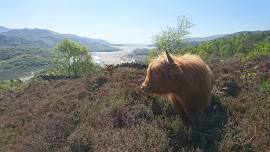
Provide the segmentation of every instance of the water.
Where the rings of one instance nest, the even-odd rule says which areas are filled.
[[[112,52],[91,52],[92,57],[94,61],[95,62],[101,65],[108,64],[118,64],[126,62],[130,62],[134,61],[134,59],[130,59],[129,61],[121,59],[123,57],[129,54],[134,50],[138,48],[140,49],[145,48],[149,49],[153,48],[146,45],[126,45],[122,46],[114,46],[112,47],[116,47],[122,50],[118,51]]]
[[[23,77],[17,78],[22,81],[26,81],[32,78],[33,78],[35,73],[33,71],[30,76]]]

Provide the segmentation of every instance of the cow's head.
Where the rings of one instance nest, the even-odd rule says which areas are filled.
[[[141,86],[141,87],[144,91],[159,94],[166,94],[172,92],[175,88],[176,84],[176,77],[182,73],[182,71],[179,65],[176,65],[176,64],[174,60],[168,52],[166,50],[166,54],[164,54],[160,56],[156,59],[151,62],[148,67],[146,77],[144,81]]]

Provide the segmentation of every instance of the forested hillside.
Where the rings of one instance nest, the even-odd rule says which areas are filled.
[[[193,53],[205,56],[216,56],[220,57],[237,56],[242,57],[247,56],[254,57],[252,56],[257,56],[266,55],[270,53],[270,31],[256,31],[252,32],[240,32],[224,36],[224,37],[202,43],[195,46],[188,47],[178,51],[179,54],[190,52],[188,53]]]

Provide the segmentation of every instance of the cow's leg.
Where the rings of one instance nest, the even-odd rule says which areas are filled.
[[[200,113],[200,107],[199,109],[198,105],[194,104],[190,104],[192,102],[188,102],[186,103],[190,103],[188,104],[183,104],[183,110],[186,115],[188,120],[188,124],[193,126],[194,125],[198,122],[198,117]]]
[[[188,118],[181,103],[182,102],[181,98],[171,94],[172,95],[167,96],[169,97],[169,101],[170,100],[175,112],[179,114],[184,124],[187,124],[188,122]]]

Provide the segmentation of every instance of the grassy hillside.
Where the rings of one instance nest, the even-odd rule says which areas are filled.
[[[100,152],[111,151],[209,151],[265,151],[270,150],[270,57],[261,57],[253,60],[245,61],[235,58],[224,59],[220,58],[212,58],[207,61],[215,75],[215,85],[213,91],[212,103],[205,115],[197,125],[188,127],[183,124],[178,115],[174,113],[170,105],[166,99],[144,93],[139,88],[144,78],[146,70],[145,66],[127,64],[116,67],[109,71],[100,71],[95,74],[72,80],[54,80],[50,81],[40,80],[33,80],[21,91],[5,91],[0,93],[0,151],[96,151]]]
[[[0,47],[0,80],[13,79],[17,79],[17,78],[31,75],[32,72],[40,70],[44,68],[48,68],[48,67],[52,66],[51,55],[51,51],[50,49],[42,48],[24,47],[20,46],[22,47]]]

